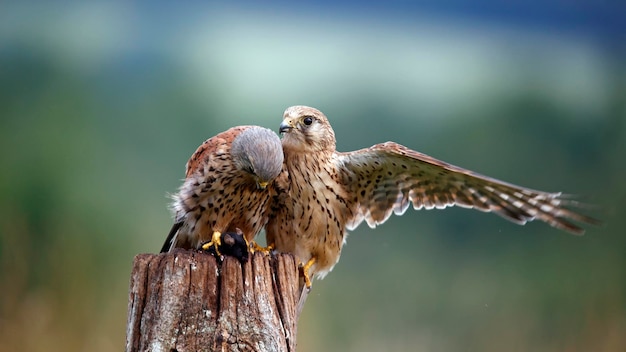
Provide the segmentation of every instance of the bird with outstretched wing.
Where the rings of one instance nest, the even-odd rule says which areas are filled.
[[[267,242],[281,252],[294,253],[302,264],[306,286],[311,287],[310,277],[324,277],[338,261],[346,238],[346,230],[352,230],[364,221],[371,227],[381,224],[393,214],[403,214],[410,204],[416,209],[440,209],[455,205],[495,213],[518,224],[539,220],[557,228],[576,234],[582,234],[585,230],[573,222],[597,224],[597,220],[572,210],[580,204],[560,194],[533,190],[501,181],[449,164],[392,142],[378,144],[366,149],[344,153],[336,152],[335,135],[326,116],[317,109],[304,106],[293,106],[286,110],[280,128],[284,158],[283,171],[274,184],[277,193],[270,208],[269,220],[266,229]]]

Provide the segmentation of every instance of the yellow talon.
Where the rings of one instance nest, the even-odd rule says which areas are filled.
[[[306,288],[310,289],[312,284],[309,275],[309,269],[314,265],[316,261],[316,257],[312,257],[302,268],[305,284]]]
[[[251,241],[249,244],[250,252],[253,253],[257,251],[260,252],[267,254],[268,254],[275,248],[274,244],[271,244],[266,247],[263,247],[259,245],[254,241]]]
[[[221,233],[218,231],[214,231],[212,236],[212,240],[209,242],[202,245],[202,249],[206,251],[207,249],[208,251],[212,245],[215,249],[217,255],[220,256],[221,254],[219,251],[218,246],[221,246]]]

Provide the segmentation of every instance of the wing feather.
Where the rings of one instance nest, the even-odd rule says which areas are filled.
[[[355,229],[364,219],[371,228],[382,223],[393,214],[402,215],[411,203],[414,209],[441,209],[455,205],[487,212],[493,212],[515,223],[522,224],[537,219],[545,222],[554,227],[576,234],[583,234],[585,230],[571,221],[593,224],[599,224],[597,220],[579,213],[567,207],[579,207],[579,203],[565,197],[560,193],[551,193],[529,189],[492,178],[449,164],[392,142],[386,142],[369,148],[347,153],[340,153],[338,159],[343,167],[345,184],[351,193],[357,196],[357,203],[352,216],[347,223],[347,229]]]

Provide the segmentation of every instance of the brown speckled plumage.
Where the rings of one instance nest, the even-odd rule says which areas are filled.
[[[161,251],[166,252],[174,248],[196,249],[203,243],[209,241],[214,232],[233,232],[242,231],[247,240],[251,241],[262,229],[266,225],[270,200],[274,196],[275,187],[265,187],[280,174],[283,163],[283,154],[280,140],[274,132],[268,129],[256,126],[241,126],[234,127],[207,140],[196,150],[189,160],[186,167],[186,177],[178,192],[173,196],[174,200],[172,207],[175,214],[175,222]]]
[[[308,264],[308,276],[324,277],[338,261],[346,236],[346,230],[352,230],[365,220],[370,227],[383,223],[393,213],[400,215],[412,204],[415,209],[440,209],[454,205],[495,213],[521,225],[536,219],[575,234],[582,234],[584,230],[569,220],[592,224],[598,221],[566,208],[578,203],[561,197],[561,193],[550,193],[528,189],[491,178],[446,163],[392,142],[378,144],[366,149],[346,153],[336,152],[334,133],[325,115],[316,109],[304,106],[296,106],[286,109],[280,130],[284,135],[282,142],[285,158],[284,171],[276,181],[277,195],[271,209],[272,213],[266,228],[268,243],[273,243],[278,251],[294,253],[302,263]]]

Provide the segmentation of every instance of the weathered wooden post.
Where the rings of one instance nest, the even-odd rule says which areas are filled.
[[[251,256],[247,262],[242,264],[234,257],[225,257],[223,263],[211,255],[193,251],[178,250],[171,253],[157,254],[140,254],[135,257],[132,271],[129,296],[126,347],[126,352],[145,351],[179,351],[295,351],[298,318],[299,280],[297,264],[293,256],[288,254],[280,254],[273,256],[257,253]]]

